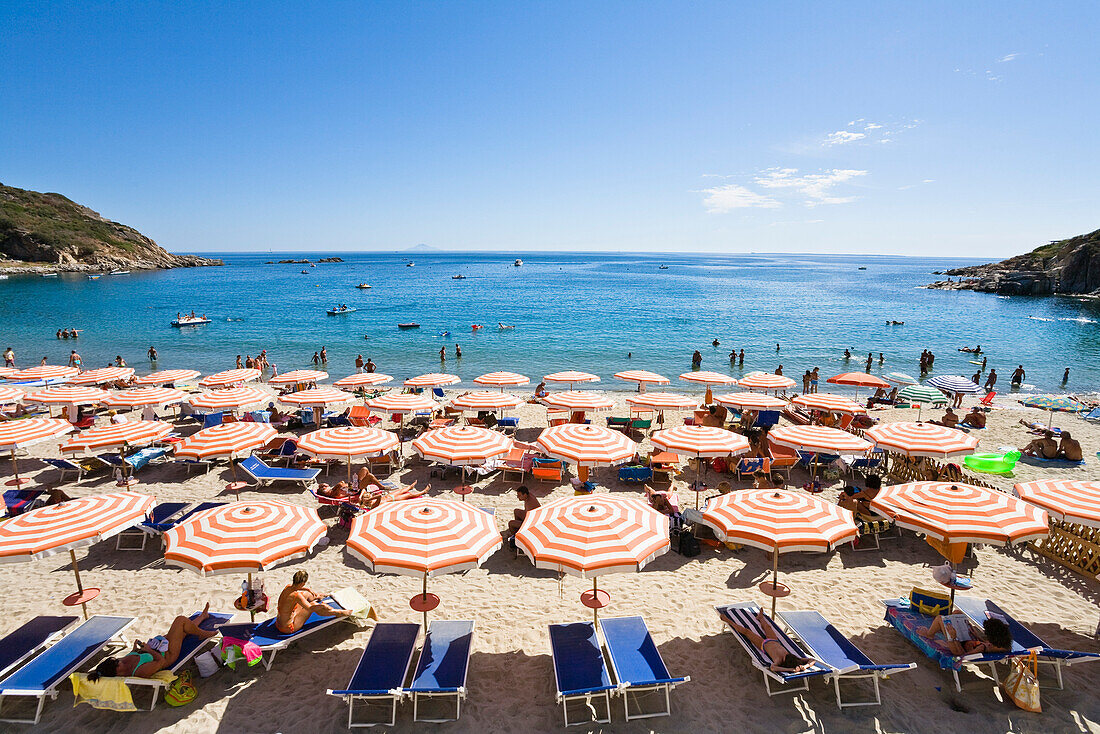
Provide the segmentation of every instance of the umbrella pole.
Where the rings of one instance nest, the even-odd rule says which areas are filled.
[[[428,576],[425,572],[423,579],[422,597],[423,601],[427,602],[427,584]],[[428,622],[428,612],[426,608],[423,614],[423,622],[425,631],[427,630]]]
[[[593,598],[594,602],[598,601],[597,577],[593,577]],[[594,625],[598,630],[598,605],[594,604],[593,608],[594,620]]]
[[[75,550],[70,549],[70,554],[79,596],[83,597],[84,590],[82,584],[76,557]],[[81,600],[81,606],[84,618],[86,621],[88,618],[87,611],[85,602]]]
[[[777,589],[777,580],[778,568],[779,550],[777,545],[773,550],[773,557],[772,600],[771,615],[773,620],[775,618],[777,602],[777,594],[775,593]]]
[[[248,602],[252,587],[252,574],[250,571],[247,575],[247,588],[245,596],[246,603]],[[251,618],[251,622],[255,621],[256,614],[252,604],[249,604],[249,611]]]
[[[16,486],[20,485],[21,482],[18,473],[18,468],[15,449],[13,448],[11,451],[11,460],[13,468],[14,476],[14,480],[10,483]]]

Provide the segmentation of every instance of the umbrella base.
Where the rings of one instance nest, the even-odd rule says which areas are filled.
[[[28,477],[21,477],[6,481],[5,484],[7,486],[16,487],[20,487],[30,483],[34,480]]]

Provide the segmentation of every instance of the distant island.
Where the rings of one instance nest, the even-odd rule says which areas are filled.
[[[1100,297],[1100,229],[1090,233],[1049,243],[1030,252],[995,263],[951,269],[936,275],[961,276],[959,281],[947,280],[928,284],[928,288],[952,290],[968,290],[1006,295],[1090,295]]]
[[[77,204],[61,194],[30,191],[0,184],[0,272],[9,273],[32,272],[68,272],[125,270],[140,270],[222,265],[222,261],[190,255],[176,255],[168,252],[133,228],[107,219],[91,209]]]

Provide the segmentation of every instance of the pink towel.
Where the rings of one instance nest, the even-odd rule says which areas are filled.
[[[221,649],[223,661],[229,668],[234,669],[237,662],[243,659],[249,667],[256,665],[262,659],[262,652],[258,646],[252,642],[230,637],[223,637],[221,645]]]

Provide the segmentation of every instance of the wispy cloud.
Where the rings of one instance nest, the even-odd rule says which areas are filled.
[[[900,122],[884,123],[869,121],[864,118],[858,118],[848,122],[845,130],[841,130],[829,133],[818,139],[822,148],[830,148],[843,145],[856,144],[862,145],[871,144],[878,144],[891,142],[898,133],[916,127],[920,124],[920,120],[904,120]]]
[[[777,208],[782,204],[775,199],[755,192],[744,186],[733,184],[728,184],[701,190],[704,195],[703,203],[708,213],[727,213],[736,209],[753,208]]]
[[[772,168],[761,172],[754,181],[764,189],[787,191],[801,198],[803,204],[810,207],[822,204],[834,204],[849,203],[855,200],[855,196],[838,196],[832,192],[838,185],[869,174],[867,170],[843,169],[831,169],[820,173],[802,174],[796,168]]]
[[[1017,52],[1013,52],[1015,53],[1010,53],[1003,56],[997,60],[997,63],[1003,63],[1010,62],[1017,58],[1017,57],[1021,55]]]
[[[825,146],[841,145],[866,138],[866,133],[842,130],[828,134],[825,139]]]

